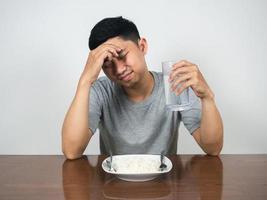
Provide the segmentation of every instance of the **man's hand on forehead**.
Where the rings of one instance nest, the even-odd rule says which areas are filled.
[[[112,43],[111,43],[107,41],[105,42],[101,45],[106,45],[111,46],[116,48],[120,48],[121,50],[121,47]]]
[[[120,49],[122,50],[118,52],[119,54],[118,58],[121,59],[127,54],[125,47],[124,49]]]
[[[123,59],[127,53],[125,50],[126,49],[122,49],[116,52],[119,54],[117,55],[112,54],[114,58],[115,57],[118,59]],[[104,61],[104,62],[111,61],[112,61],[112,58],[108,57],[106,57]]]
[[[113,57],[117,58],[118,59],[123,59],[124,57],[127,53],[125,49],[126,48],[122,49],[116,49],[116,54],[113,53],[115,52],[110,51],[111,54],[112,52]],[[104,60],[107,61],[109,60],[110,61],[113,59],[108,57]]]
[[[107,45],[112,46],[115,48],[116,48],[116,50],[120,57],[121,56],[123,55],[119,55],[125,53],[125,51],[126,47],[121,47],[123,46],[116,45],[112,43],[109,42],[111,41],[105,41],[107,42],[103,43],[103,45]]]

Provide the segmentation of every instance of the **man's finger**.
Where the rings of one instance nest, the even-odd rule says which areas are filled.
[[[109,51],[109,50],[115,53],[116,52],[120,52],[122,49],[121,48],[116,46],[112,44],[108,44],[102,43],[104,44],[99,45],[96,49],[92,50],[96,52],[94,53],[99,55],[103,53],[103,51]]]
[[[176,63],[172,66],[172,70],[174,70],[181,67],[190,65],[194,65],[186,60],[182,60]]]
[[[191,80],[181,83],[181,85],[175,92],[175,93],[177,96],[181,94],[186,88],[190,87],[193,83],[193,82],[194,81]]]
[[[115,51],[119,51],[118,52],[122,50],[123,49],[118,46],[110,43],[103,43],[103,46],[107,45],[105,46],[110,47],[111,47],[115,49],[117,50]]]
[[[100,59],[103,59],[103,63],[107,61],[112,61],[112,57],[113,57],[112,53],[108,51],[103,51],[99,56]]]
[[[192,65],[188,66],[186,66],[179,68],[178,68],[175,70],[171,71],[169,78],[170,81],[172,81],[178,77],[176,76],[179,76],[181,74],[189,73],[195,70],[194,66]]]
[[[109,52],[112,53],[113,56],[115,57],[119,57],[119,55],[117,51],[113,49],[108,49]]]
[[[180,85],[184,82],[190,80],[192,76],[189,72],[188,74],[187,74],[180,76],[171,83],[171,87],[172,91],[176,91],[174,90],[177,89],[179,85],[180,83]]]
[[[112,55],[110,58],[109,56],[109,61],[111,57],[112,58],[113,54],[115,58],[117,55],[118,57],[118,54],[114,48],[109,46],[109,48],[106,44],[105,48],[102,48],[98,50],[100,51],[96,52],[96,57],[98,57],[104,54],[109,53]],[[105,56],[104,58],[106,58]]]

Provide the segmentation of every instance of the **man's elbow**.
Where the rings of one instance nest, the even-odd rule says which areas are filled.
[[[78,153],[74,153],[74,152],[67,151],[63,149],[62,151],[65,157],[70,160],[74,160],[82,157],[82,154]]]
[[[221,152],[222,148],[222,146],[219,147],[210,149],[205,151],[206,154],[210,156],[219,156]]]
[[[222,150],[223,145],[221,141],[218,145],[218,143],[216,144],[210,144],[208,145],[207,143],[203,149],[206,154],[210,156],[219,156]]]
[[[207,155],[212,156],[219,156],[221,151],[215,151],[213,152],[207,152],[206,151]]]

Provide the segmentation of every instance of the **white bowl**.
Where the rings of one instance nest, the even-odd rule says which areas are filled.
[[[109,162],[110,158],[110,157],[106,158],[102,163],[102,167],[105,172],[107,173],[116,175],[118,178],[127,181],[132,181],[136,182],[147,181],[151,180],[157,177],[162,174],[168,173],[172,168],[172,163],[165,155],[164,158],[164,162],[167,166],[163,171],[159,170],[160,162],[160,155],[142,154],[129,154],[127,155],[115,155],[111,158],[113,158],[112,167],[116,170],[115,172],[112,168],[111,172],[106,161],[108,160]],[[119,170],[120,166],[118,166],[119,163],[124,162],[129,162],[134,159],[141,160],[145,162],[148,161],[147,163],[144,163],[144,165],[148,164],[150,162],[158,162],[158,166],[155,167],[155,169],[148,172],[141,172],[128,171],[121,171]],[[119,160],[119,162],[115,162]]]

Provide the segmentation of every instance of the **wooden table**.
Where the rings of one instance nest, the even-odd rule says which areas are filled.
[[[267,155],[222,155],[219,157],[215,157],[196,155],[179,155],[175,156],[169,156],[173,163],[173,168],[171,172],[152,181],[137,183],[122,181],[111,175],[105,173],[101,167],[101,163],[106,156],[85,156],[80,159],[74,160],[67,160],[62,156],[0,156],[0,200],[24,199],[29,200],[38,200],[43,199],[56,200],[65,199],[69,200],[129,199],[151,199],[155,200],[160,199],[190,199],[215,200],[219,199],[236,200],[243,199],[256,200],[258,199],[263,200],[267,199]]]

